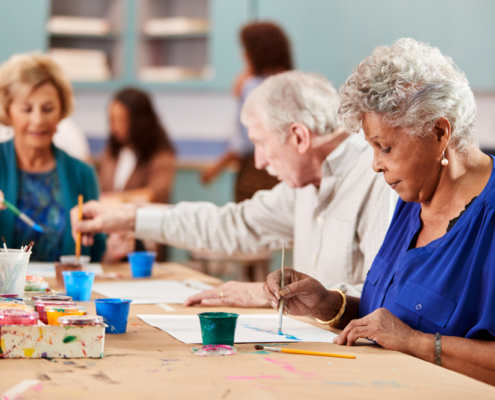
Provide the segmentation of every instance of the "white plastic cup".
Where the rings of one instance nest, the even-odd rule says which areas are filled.
[[[1,248],[0,253],[0,293],[15,293],[21,295],[23,294],[26,282],[27,266],[29,262],[31,251],[27,252],[23,252],[18,249],[8,249],[8,252]]]

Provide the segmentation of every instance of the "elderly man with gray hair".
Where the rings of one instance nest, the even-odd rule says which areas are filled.
[[[231,254],[246,253],[280,249],[284,245],[294,248],[294,268],[311,276],[330,287],[339,287],[342,291],[358,296],[368,270],[384,238],[397,199],[381,176],[372,171],[373,150],[368,146],[362,135],[350,135],[341,128],[338,116],[339,98],[337,92],[324,77],[297,71],[292,71],[270,77],[250,94],[243,108],[241,117],[255,146],[255,160],[257,169],[266,168],[283,181],[271,190],[257,192],[253,198],[237,204],[231,203],[221,207],[205,202],[182,202],[166,210],[147,208],[108,207],[96,202],[89,202],[83,207],[84,221],[77,222],[77,209],[72,212],[73,233],[83,232],[83,244],[90,245],[93,233],[134,230],[138,238],[152,240],[187,249],[204,249]],[[185,305],[255,307],[268,307],[269,303],[263,293],[263,283],[229,282],[221,286],[189,298]]]

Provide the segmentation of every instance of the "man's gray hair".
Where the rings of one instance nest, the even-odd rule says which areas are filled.
[[[241,113],[241,122],[248,127],[259,121],[260,116],[267,130],[280,133],[281,137],[285,140],[290,124],[297,122],[303,124],[312,132],[319,135],[330,133],[340,126],[340,121],[338,117],[339,97],[337,91],[327,79],[320,75],[298,71],[290,71],[272,76],[268,78],[248,95]]]
[[[351,75],[340,89],[341,100],[340,115],[345,128],[350,132],[356,132],[361,128],[363,113],[378,113],[383,115],[383,123],[393,127],[406,127],[410,135],[423,136],[431,132],[436,120],[443,116],[451,123],[451,146],[461,152],[464,152],[476,143],[475,136],[475,126],[476,106],[474,96],[464,75],[450,58],[441,54],[439,49],[409,38],[403,38],[396,41],[391,47],[383,46],[378,47],[356,67]]]

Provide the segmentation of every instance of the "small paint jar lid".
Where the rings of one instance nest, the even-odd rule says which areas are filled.
[[[18,298],[20,297],[16,294],[0,294],[0,298]]]
[[[25,304],[23,300],[22,299],[14,298],[0,298],[0,303],[10,303]]]
[[[58,305],[55,305],[47,306],[43,309],[48,313],[50,312],[67,313],[83,312],[87,309],[84,306],[70,305],[65,306],[56,304]]]
[[[0,310],[0,326],[25,325],[36,325],[38,321],[38,313],[34,311],[19,310],[11,309],[6,310]]]
[[[4,310],[13,309],[18,310],[33,311],[33,308],[27,305],[22,303],[10,302],[0,302],[0,310]]]
[[[103,317],[95,315],[73,315],[71,316],[63,316],[58,318],[58,323],[62,326],[96,326],[103,325]]]
[[[32,296],[32,300],[35,301],[45,301],[64,302],[70,302],[73,300],[71,296],[59,295],[55,295],[48,294],[44,295],[40,295]]]
[[[25,288],[24,290],[27,291],[42,291],[48,289],[49,285],[48,282],[44,281],[38,282],[30,281],[26,281]]]

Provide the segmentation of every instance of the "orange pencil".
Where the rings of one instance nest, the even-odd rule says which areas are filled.
[[[259,345],[255,345],[256,350],[261,350],[277,352],[296,354],[312,355],[319,356],[335,357],[340,358],[354,359],[357,357],[350,355],[346,355],[329,353],[312,351],[281,348],[263,346]]]
[[[75,256],[76,254],[77,263],[79,263],[79,259],[81,254],[81,232],[77,232],[76,243]],[[82,210],[83,204],[83,196],[81,193],[78,197],[78,220],[82,222],[83,212],[83,208]]]

